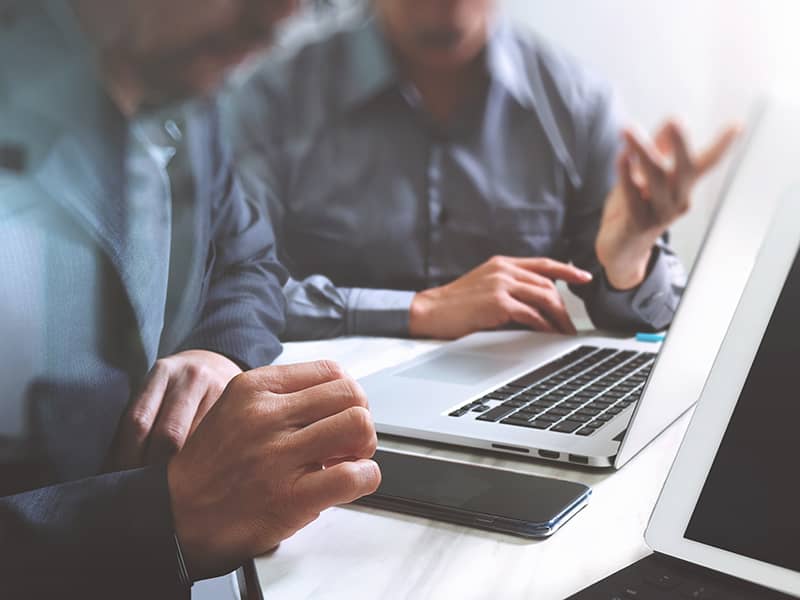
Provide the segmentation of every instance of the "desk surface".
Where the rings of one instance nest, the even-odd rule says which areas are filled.
[[[319,519],[279,546],[274,552],[256,560],[256,571],[265,597],[303,599],[416,598],[502,599],[527,598],[559,600],[649,553],[642,537],[646,524],[690,418],[685,415],[621,470],[594,471],[530,460],[382,437],[380,446],[505,467],[548,476],[584,482],[594,489],[589,505],[547,541],[535,541],[361,507],[337,507],[324,512]],[[352,338],[334,341],[288,344],[280,363],[329,358],[339,361],[355,378],[437,347],[435,342]]]

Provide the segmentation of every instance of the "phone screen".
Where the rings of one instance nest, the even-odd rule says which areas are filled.
[[[382,482],[375,496],[389,497],[532,523],[549,523],[561,517],[563,513],[585,498],[589,491],[587,486],[571,482],[424,457],[378,450],[374,458],[382,469]]]

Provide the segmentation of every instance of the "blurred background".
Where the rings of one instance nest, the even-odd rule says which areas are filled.
[[[697,145],[706,143],[725,122],[734,119],[746,121],[757,98],[769,89],[800,94],[800,42],[796,28],[800,20],[800,3],[796,0],[672,0],[668,2],[633,0],[499,0],[504,11],[518,26],[532,29],[555,45],[565,49],[614,85],[630,118],[651,132],[665,117],[677,116],[685,123]],[[693,212],[673,228],[673,245],[687,266],[692,265],[725,178],[726,164],[698,186]],[[367,0],[314,0],[287,24],[279,43],[287,51],[353,15]]]

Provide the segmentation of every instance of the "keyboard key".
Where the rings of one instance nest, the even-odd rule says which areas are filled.
[[[460,417],[466,414],[470,411],[470,407],[462,407],[450,413],[449,412],[449,416],[454,417]]]
[[[584,427],[576,431],[576,435],[583,436],[588,436],[593,434],[596,430],[592,428]]]
[[[502,420],[501,423],[506,424],[513,425],[526,426],[530,422],[528,418],[514,414],[507,418]]]
[[[479,405],[471,409],[473,413],[474,412],[484,412],[489,409],[489,406],[483,405]]]
[[[571,433],[573,432],[583,425],[583,423],[577,421],[567,420],[560,423],[551,429],[552,431],[562,433]]]
[[[592,417],[588,415],[574,414],[570,416],[570,420],[577,421],[583,423],[588,423],[592,418]]]
[[[645,582],[657,588],[664,590],[670,590],[674,589],[683,583],[683,580],[669,573],[653,573],[648,575],[644,578]]]
[[[539,419],[550,421],[552,423],[553,423],[561,419],[563,417],[556,415],[550,413],[550,411],[538,416]]]
[[[483,421],[496,422],[517,410],[517,407],[511,406],[507,406],[506,404],[502,404],[480,415],[476,420]]]
[[[695,584],[682,589],[682,597],[694,600],[716,600],[722,597],[714,593],[714,590],[705,585],[699,585]]]
[[[562,406],[558,406],[551,408],[547,413],[559,416],[565,416],[571,413],[572,410],[565,408],[560,407]]]

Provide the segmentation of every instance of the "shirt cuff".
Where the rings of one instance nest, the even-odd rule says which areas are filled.
[[[674,256],[660,247],[656,245],[649,272],[645,279],[638,287],[624,291],[613,288],[603,273],[601,287],[598,294],[598,308],[614,322],[619,323],[624,328],[656,331],[666,329],[672,321],[681,297],[682,287],[674,285],[676,281],[676,275],[673,271]]]
[[[415,295],[414,291],[381,290],[375,289],[354,288],[349,291],[346,298],[346,334],[351,335],[361,335],[395,337],[407,337],[409,333],[409,315],[411,304]]]

